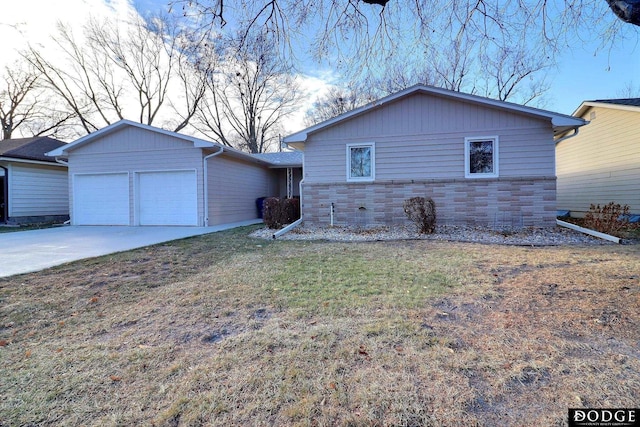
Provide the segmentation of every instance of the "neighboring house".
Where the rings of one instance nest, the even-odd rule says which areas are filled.
[[[566,133],[586,124],[582,119],[538,109],[423,85],[417,85],[288,136],[283,141],[290,146],[304,151],[302,210],[304,223],[328,225],[333,218],[334,224],[366,225],[402,223],[407,222],[403,209],[404,200],[416,196],[432,197],[436,204],[438,224],[491,226],[496,228],[518,226],[554,226],[556,217],[555,136]]]
[[[629,205],[631,214],[640,214],[640,98],[584,101],[572,115],[589,121],[588,125],[582,128],[575,137],[562,141],[556,145],[556,161],[558,209],[570,211],[572,216],[583,217],[588,210],[591,204],[606,204],[613,201],[622,205]]]
[[[69,218],[68,191],[68,177],[66,165],[58,163],[52,158],[45,156],[46,152],[66,145],[65,143],[48,137],[12,139],[0,141],[0,223],[17,224],[60,221],[64,221]]]
[[[65,159],[68,163],[71,219],[72,225],[174,225],[197,226],[215,225],[258,218],[256,199],[268,196],[286,196],[281,191],[282,170],[301,167],[301,163],[269,161],[215,143],[133,122],[122,120],[47,154],[53,157]]]

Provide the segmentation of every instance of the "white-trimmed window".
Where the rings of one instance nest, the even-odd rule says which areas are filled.
[[[465,138],[465,178],[491,178],[499,176],[498,165],[498,136],[492,136],[490,137],[471,137]]]
[[[347,181],[373,181],[375,178],[375,143],[365,143],[355,144],[347,144],[346,148],[347,164]]]

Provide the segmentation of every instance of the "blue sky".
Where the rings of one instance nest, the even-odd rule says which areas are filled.
[[[625,29],[629,36],[626,40],[615,40],[612,46],[599,49],[597,45],[572,46],[561,53],[557,68],[550,71],[549,78],[551,89],[547,94],[548,101],[544,108],[569,115],[585,100],[612,98],[619,97],[625,86],[632,85],[640,92],[640,48],[639,41],[640,28],[625,23]],[[5,40],[17,41],[15,35],[4,21],[11,20],[33,21],[31,27],[41,29],[53,27],[44,25],[45,19],[54,24],[56,19],[77,20],[80,25],[83,20],[78,9],[82,8],[92,11],[99,10],[105,1],[115,7],[122,7],[130,0],[67,0],[63,3],[53,2],[49,0],[24,0],[3,5],[3,16],[0,16],[0,36]],[[168,0],[132,0],[136,9],[143,14],[168,8]],[[0,65],[11,56],[10,50],[19,47],[19,42],[0,44]],[[320,68],[315,64],[309,64],[308,73],[317,79],[332,75],[332,70]],[[585,36],[589,36],[588,31],[597,31],[597,29],[585,29]],[[37,10],[41,12],[33,15],[32,10]],[[59,18],[54,13],[60,13]]]
[[[571,46],[561,53],[557,68],[550,70],[549,77],[551,88],[547,95],[548,101],[545,108],[561,113],[570,114],[576,110],[582,101],[620,97],[621,93],[626,86],[631,85],[635,87],[640,97],[640,45],[636,40],[639,33],[638,28],[625,23],[628,27],[626,32],[630,35],[627,40],[617,40],[610,46],[601,48],[596,44]],[[134,6],[143,13],[167,7],[168,0],[133,0]],[[588,31],[594,29],[585,29],[585,36],[589,36]],[[324,74],[331,74],[325,70]],[[311,65],[310,69],[317,68]]]

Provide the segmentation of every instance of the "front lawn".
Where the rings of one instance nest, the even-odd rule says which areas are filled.
[[[538,248],[421,241],[350,243],[257,240],[246,237],[251,227],[173,242],[70,264],[36,273],[0,279],[0,425],[65,425],[376,426],[509,426],[566,424],[568,407],[637,407],[640,400],[640,246],[574,246]]]

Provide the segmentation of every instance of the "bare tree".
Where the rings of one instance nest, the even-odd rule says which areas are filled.
[[[56,103],[51,101],[44,90],[39,84],[39,75],[29,64],[22,61],[18,61],[6,67],[0,83],[0,124],[2,128],[2,139],[10,139],[15,137],[15,132],[19,131],[21,136],[37,136],[46,134],[59,137],[68,136],[66,125],[74,115],[70,112],[58,109]]]
[[[53,59],[42,50],[31,46],[25,56],[41,75],[47,87],[58,95],[74,113],[85,132],[89,133],[120,119],[128,118],[148,125],[155,124],[163,111],[167,122],[172,121],[174,131],[183,129],[193,117],[205,91],[205,82],[194,69],[195,65],[189,61],[191,40],[183,34],[179,26],[166,17],[153,17],[146,20],[133,16],[131,21],[123,25],[113,21],[90,20],[85,26],[79,39],[69,26],[59,24],[57,34],[52,38],[62,54]],[[175,94],[171,102],[167,101],[170,93]]]
[[[343,88],[335,86],[331,87],[326,94],[315,101],[312,107],[305,113],[305,125],[310,126],[325,121],[359,107],[373,100],[373,97],[352,85],[351,87]]]
[[[232,146],[253,153],[267,152],[278,140],[283,120],[293,112],[298,96],[298,88],[290,69],[273,54],[273,46],[267,38],[258,34],[240,48],[234,47],[229,48],[222,67],[217,72],[208,74],[208,97],[201,105],[197,123],[193,126],[204,134],[213,138],[226,145]]]
[[[336,63],[345,62],[347,67],[352,65],[356,59],[360,61],[397,56],[403,46],[412,45],[415,40],[437,41],[453,27],[457,33],[448,40],[460,40],[466,37],[491,41],[502,48],[525,40],[535,50],[530,53],[550,55],[565,51],[568,44],[585,37],[584,28],[590,28],[593,41],[600,41],[605,45],[624,35],[633,34],[638,35],[638,28],[623,24],[628,21],[640,26],[640,3],[636,0],[563,0],[559,3],[542,0],[497,1],[491,2],[482,0],[470,2],[442,0],[425,1],[351,0],[256,0],[237,3],[220,0],[171,0],[170,6],[206,29],[215,32],[223,31],[230,21],[233,28],[239,28],[241,44],[252,31],[258,29],[269,34],[281,46],[306,44],[317,56],[337,58]]]

